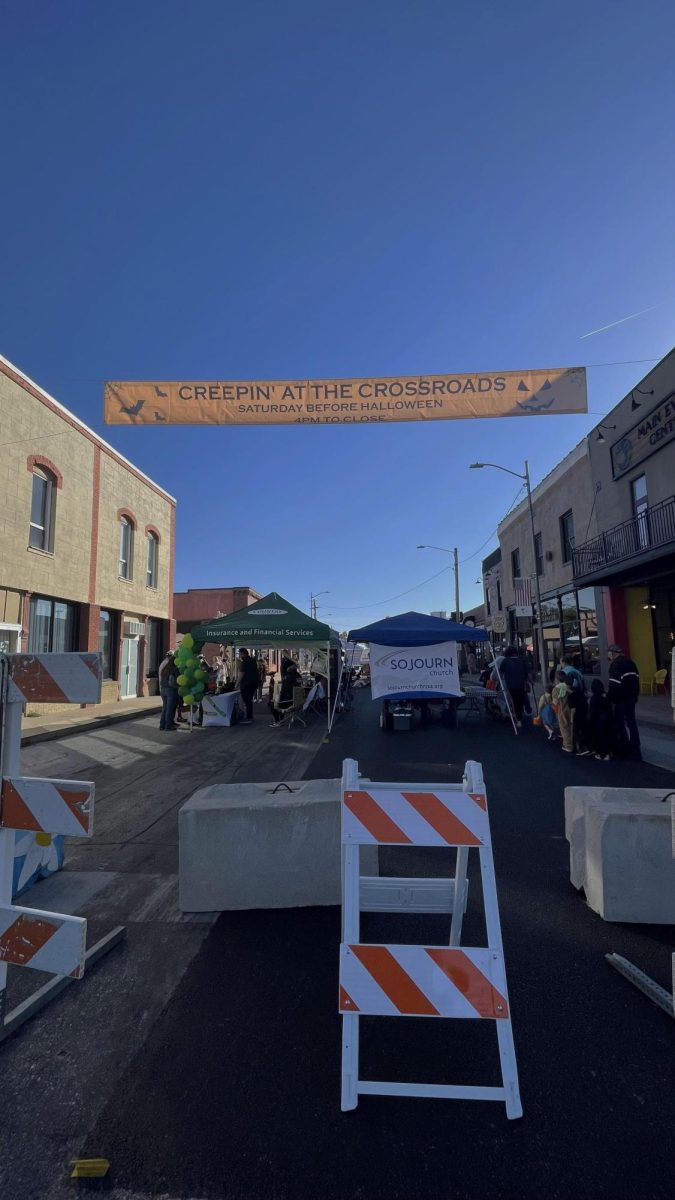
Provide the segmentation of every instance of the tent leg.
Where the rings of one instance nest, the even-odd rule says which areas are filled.
[[[331,679],[330,640],[327,644],[327,651],[326,649],[327,658],[327,729],[324,741],[328,742],[332,727],[331,696]]]

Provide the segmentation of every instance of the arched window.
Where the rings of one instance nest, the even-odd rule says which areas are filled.
[[[152,531],[148,530],[146,534],[147,557],[146,564],[146,586],[153,589],[157,589],[158,567],[158,558],[159,540],[157,534]]]
[[[34,465],[32,471],[32,494],[29,536],[29,544],[31,548],[53,553],[57,481],[52,472],[42,465]]]
[[[119,578],[132,581],[133,575],[134,525],[130,517],[122,514],[120,521],[119,564]]]

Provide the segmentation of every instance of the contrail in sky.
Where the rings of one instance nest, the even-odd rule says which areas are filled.
[[[616,321],[580,336],[580,340],[584,339],[605,331],[656,309],[658,306],[654,305]]]

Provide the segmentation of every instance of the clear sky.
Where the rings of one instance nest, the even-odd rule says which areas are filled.
[[[515,497],[517,481],[496,472],[468,472],[477,456],[520,470],[526,456],[536,483],[598,419],[598,415],[313,428],[103,428],[102,380],[293,378],[445,373],[589,364],[589,408],[602,415],[675,343],[675,72],[675,7],[670,0],[570,0],[562,6],[523,0],[121,0],[112,5],[86,0],[27,0],[1,6],[0,350],[178,498],[176,587],[247,585],[280,592],[306,610],[310,592],[328,591],[322,612],[340,630],[410,608],[452,608],[450,572],[395,600],[450,562],[443,554],[415,549],[421,541],[460,549],[462,608],[480,602],[480,560],[495,545],[494,530]],[[654,310],[588,339],[581,335],[653,305]]]

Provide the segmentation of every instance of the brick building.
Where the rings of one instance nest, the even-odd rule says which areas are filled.
[[[176,623],[176,629],[179,634],[188,632],[196,625],[220,615],[228,615],[248,606],[261,598],[261,594],[249,587],[232,587],[228,588],[191,588],[183,592],[174,592],[173,613]]]
[[[172,643],[176,632],[171,617],[173,602],[175,500],[12,364],[0,356],[0,421],[3,449],[0,472],[0,646],[5,652],[100,651],[103,665],[103,700],[124,699],[154,693],[157,667],[165,647]]]
[[[262,598],[260,594],[249,586],[225,588],[191,588],[184,592],[175,592],[174,597],[174,616],[178,635],[190,632],[194,626],[217,616],[225,616],[244,608]],[[278,649],[271,648],[266,650],[257,650],[256,654],[266,659],[270,671],[279,671],[281,654]],[[212,661],[219,654],[220,646],[207,642],[203,648],[207,660]],[[233,655],[231,649],[227,656],[230,661],[230,669],[233,674],[235,669],[232,659]]]

